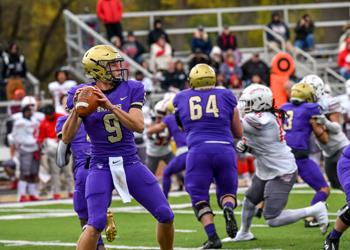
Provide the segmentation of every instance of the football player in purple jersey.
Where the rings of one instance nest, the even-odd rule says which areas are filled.
[[[73,139],[82,122],[91,141],[91,148],[92,152],[89,172],[86,183],[86,195],[88,210],[88,223],[79,240],[77,246],[77,250],[95,250],[101,231],[105,228],[107,218],[106,213],[111,200],[112,192],[115,187],[125,203],[129,201],[131,195],[153,215],[158,220],[157,231],[157,239],[161,250],[173,249],[173,237],[174,233],[173,224],[174,215],[155,177],[140,161],[134,141],[133,131],[142,132],[144,128],[143,114],[141,109],[144,101],[144,88],[141,82],[127,80],[128,71],[123,66],[123,59],[114,47],[107,45],[98,45],[89,49],[85,54],[82,60],[86,75],[95,80],[88,84],[82,84],[72,88],[68,93],[67,105],[72,111],[63,127],[62,139],[67,145]],[[99,96],[99,106],[96,111],[85,117],[79,117],[75,107],[75,101],[83,86],[93,86],[95,94]]]
[[[320,108],[318,103],[316,103],[316,98],[314,88],[310,85],[302,82],[292,86],[290,103],[283,104],[281,108],[285,111],[288,116],[284,125],[284,129],[286,133],[285,138],[288,146],[290,146],[295,157],[299,176],[311,187],[316,191],[314,196],[309,205],[313,205],[321,201],[325,201],[329,195],[330,191],[329,186],[324,177],[319,166],[314,161],[309,158],[309,147],[311,134],[313,131],[317,139],[325,144],[328,140],[328,135],[324,126],[316,122],[316,117],[320,116]],[[313,225],[318,226],[318,222],[311,220],[305,220],[305,226],[309,227]]]
[[[346,195],[346,200],[347,204],[343,207],[336,220],[332,231],[328,235],[324,243],[324,250],[339,250],[339,242],[342,235],[348,228],[350,225],[350,208],[349,210],[350,204],[350,146],[348,146],[344,149],[343,153],[338,162],[337,169],[337,174],[341,185]]]
[[[59,141],[56,158],[56,165],[61,168],[66,166],[69,162],[70,152],[73,156],[73,167],[75,186],[73,197],[73,203],[74,209],[80,220],[81,226],[83,229],[88,220],[87,202],[85,196],[85,186],[91,154],[91,145],[83,125],[82,123],[76,135],[69,145],[64,144],[62,140]],[[108,218],[106,228],[106,236],[108,241],[113,241],[116,236],[116,228],[112,212],[108,211],[107,216]],[[68,117],[67,115],[61,117],[57,120],[56,129],[57,137],[61,140],[63,126]],[[97,250],[104,250],[105,248],[101,235],[97,244]]]
[[[180,129],[177,124],[175,114],[171,113],[162,118],[162,121],[158,123],[153,125],[147,129],[148,136],[156,133],[160,133],[168,129],[170,136],[174,139],[176,146],[176,150],[175,157],[169,162],[164,170],[163,177],[163,192],[167,198],[171,187],[171,175],[181,173],[181,171],[185,170],[187,153],[188,149],[186,141],[186,136],[185,132]],[[168,111],[168,107],[172,102],[172,98],[161,103],[163,105],[164,115]]]
[[[190,194],[194,211],[197,218],[202,224],[209,239],[203,244],[203,249],[221,248],[222,245],[215,228],[213,212],[210,206],[209,199],[209,188],[214,178],[216,186],[217,201],[219,206],[223,209],[226,225],[227,234],[233,239],[238,231],[233,209],[237,206],[236,197],[238,182],[236,160],[236,154],[234,148],[234,138],[241,138],[242,134],[242,127],[239,118],[238,110],[236,109],[237,101],[231,90],[215,87],[216,81],[216,75],[214,70],[208,64],[198,64],[191,69],[189,76],[189,83],[191,88],[180,92],[176,95],[173,102],[176,112],[176,118],[183,128],[187,136],[187,144],[189,148],[187,155],[186,164],[185,185],[186,191]]]

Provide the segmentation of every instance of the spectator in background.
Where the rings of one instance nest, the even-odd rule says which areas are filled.
[[[170,42],[169,38],[167,34],[163,28],[162,25],[162,21],[158,19],[154,21],[154,25],[153,30],[150,31],[148,35],[148,43],[150,50],[152,45],[158,41],[159,37],[163,36],[165,38],[166,42],[170,44]]]
[[[241,68],[242,68],[243,77],[242,78],[244,82],[245,87],[246,86],[250,85],[253,81],[252,80],[253,76],[256,75],[260,76],[261,80],[267,85],[269,85],[269,68],[267,64],[263,61],[260,58],[259,54],[257,53],[253,53],[251,58],[243,64]]]
[[[219,47],[220,47],[223,52],[227,52],[230,49],[235,57],[235,60],[239,65],[241,61],[241,54],[239,50],[238,49],[238,45],[236,36],[229,30],[229,26],[225,25],[223,31],[219,37],[217,42]]]
[[[314,49],[314,43],[315,45],[313,31],[314,33],[314,24],[309,15],[310,14],[304,14],[300,20],[299,20],[295,29],[295,41],[294,46],[299,48],[303,50],[309,51]]]
[[[193,37],[191,43],[191,49],[193,54],[197,49],[199,49],[208,56],[209,56],[210,52],[212,48],[212,44],[207,32],[204,31],[204,27],[201,25],[199,25],[197,30],[198,31],[194,32]]]
[[[29,105],[27,105],[22,108],[22,116],[16,119],[13,126],[12,135],[14,145],[16,145],[16,149],[18,150],[18,154],[20,166],[20,176],[18,184],[18,197],[20,202],[33,201],[39,200],[38,195],[38,189],[40,157],[39,146],[36,140],[36,135],[37,129],[39,125],[38,120],[34,119],[33,118],[34,109]]]
[[[110,40],[113,45],[121,51],[123,50],[123,46],[122,41],[119,36],[113,36]]]
[[[11,43],[9,46],[8,53],[3,53],[3,67],[2,76],[5,81],[7,99],[9,100],[13,99],[13,95],[15,90],[19,88],[25,88],[24,83],[25,85],[26,73],[27,73],[26,66],[26,62],[24,56],[20,54],[18,45],[15,43]],[[26,86],[27,92],[30,91],[29,86]]]
[[[145,49],[142,44],[138,41],[137,40],[133,33],[133,31],[129,31],[128,33],[126,42],[124,43],[122,48],[123,52],[133,59],[134,60],[139,63],[141,63],[142,59],[142,54],[145,53]]]
[[[200,48],[197,48],[194,53],[190,56],[189,64],[188,65],[190,71],[196,64],[203,63],[211,65],[210,64],[210,60],[208,56],[204,53],[202,51]]]
[[[169,91],[172,92],[176,92],[180,90],[184,89],[186,81],[186,75],[184,71],[182,62],[180,61],[175,62],[177,63],[171,62],[169,63],[168,70],[163,73],[163,78],[161,82],[161,89],[167,92]]]
[[[167,43],[166,38],[166,37],[162,35],[158,38],[157,42],[152,44],[151,46],[150,57],[150,67],[151,71],[155,72],[160,71],[166,71],[170,61],[172,61],[172,49],[169,43]]]
[[[223,60],[222,54],[222,50],[217,46],[214,46],[211,51],[210,54],[210,59],[211,63],[210,65],[212,66],[216,73],[218,73]]]
[[[339,52],[345,49],[346,45],[346,40],[349,36],[350,38],[350,23],[347,23],[343,28],[343,33],[339,39],[338,44],[338,50]]]
[[[3,45],[0,40],[0,100],[6,100],[6,84],[3,77],[4,67],[4,57],[6,56],[6,52],[3,49]],[[1,107],[0,110],[2,109]]]
[[[346,79],[350,79],[350,38],[349,36],[346,40],[346,45],[344,49],[339,53],[338,58],[338,65],[340,69],[340,74]]]
[[[240,67],[235,63],[235,60],[233,54],[228,53],[225,57],[224,63],[220,66],[220,74],[223,74],[225,79],[225,83],[227,87],[234,88],[240,88],[241,86],[242,71]]]
[[[104,24],[106,29],[108,41],[109,39],[110,41],[113,36],[118,36],[123,43],[122,27],[121,22],[123,10],[122,1],[120,0],[98,0],[96,10],[97,15],[101,20]]]
[[[12,77],[19,77],[26,78],[27,69],[26,68],[26,62],[24,56],[20,53],[18,45],[16,43],[12,43],[9,45],[9,49],[8,54],[6,53],[3,54],[4,65],[3,72],[3,78],[6,79]]]
[[[266,26],[279,35],[283,38],[286,44],[286,49],[291,52],[293,51],[293,47],[290,41],[290,35],[289,30],[286,24],[281,20],[281,15],[277,12],[275,11],[272,13],[271,22]],[[277,40],[274,36],[269,33],[266,33],[268,42],[269,42],[271,47],[279,48],[281,44],[279,40]]]
[[[72,190],[73,186],[73,178],[72,173],[71,164],[69,164],[65,167],[61,169],[56,165],[56,153],[58,144],[56,130],[56,124],[59,117],[63,116],[63,114],[56,113],[53,105],[46,105],[43,110],[45,115],[44,120],[40,123],[38,141],[39,145],[42,145],[42,149],[47,158],[47,162],[46,163],[51,175],[51,189],[54,199],[60,199],[61,197],[60,191],[61,191],[60,171],[62,170],[65,175],[65,181],[68,187],[66,187],[70,197],[74,196]]]
[[[65,110],[65,107],[61,105],[60,99],[61,101],[62,96],[66,95],[68,90],[78,84],[74,81],[69,79],[69,75],[67,71],[63,70],[59,70],[55,72],[55,81],[52,82],[48,84],[48,89],[50,94],[51,94],[55,108],[57,112],[60,111]]]
[[[177,88],[180,90],[182,90],[186,88],[187,80],[187,75],[185,71],[184,64],[181,60],[177,60],[175,63],[175,71],[177,76],[175,77],[178,79],[177,84],[178,82]]]
[[[151,79],[147,77],[145,77],[143,73],[141,72],[143,71],[136,71],[135,74],[135,80],[142,82],[143,86],[144,84],[144,89],[147,95],[149,95],[153,90],[153,83]]]

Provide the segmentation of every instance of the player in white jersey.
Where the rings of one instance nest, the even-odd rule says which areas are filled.
[[[309,75],[304,78],[305,82],[313,86],[315,91],[317,100],[321,107],[322,116],[319,116],[316,121],[320,124],[324,125],[328,134],[328,142],[324,144],[318,141],[316,141],[317,144],[322,151],[325,161],[325,171],[328,178],[333,188],[342,189],[338,179],[337,174],[337,164],[338,160],[342,153],[344,149],[349,143],[349,141],[345,134],[342,130],[341,121],[341,115],[342,109],[341,104],[338,98],[332,97],[331,90],[329,85],[325,85],[321,78],[320,78],[315,75]]]
[[[255,213],[255,207],[263,200],[264,204],[263,214],[269,226],[276,227],[290,224],[309,216],[315,216],[320,223],[320,228],[322,233],[326,232],[328,224],[328,218],[326,206],[323,202],[319,202],[312,206],[300,209],[284,210],[288,200],[288,196],[295,182],[297,175],[297,168],[294,157],[284,139],[284,132],[282,128],[282,124],[284,117],[284,112],[277,110],[273,107],[272,91],[268,88],[259,84],[252,84],[244,90],[239,101],[239,109],[242,116],[242,120],[244,132],[244,139],[238,142],[236,146],[238,152],[251,152],[256,158],[256,174],[253,178],[251,186],[247,190],[243,204],[241,227],[234,240],[241,241],[251,240],[255,237],[250,231],[251,224]]]

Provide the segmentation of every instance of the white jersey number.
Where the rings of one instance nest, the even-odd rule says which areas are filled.
[[[201,103],[202,100],[200,96],[192,96],[189,100],[190,116],[191,120],[198,120],[202,118],[203,114]],[[213,114],[215,118],[218,118],[219,116],[219,111],[217,107],[216,95],[210,95],[208,98],[208,99],[205,112],[208,114]]]

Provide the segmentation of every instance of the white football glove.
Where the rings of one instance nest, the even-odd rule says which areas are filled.
[[[313,118],[316,118],[316,123],[323,125],[326,124],[327,120],[326,116],[322,115],[316,115],[318,116],[313,116]]]
[[[250,147],[249,149],[249,146],[246,145],[244,140],[239,140],[236,145],[236,151],[240,153],[244,153],[248,151],[249,151]]]

